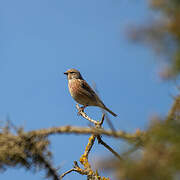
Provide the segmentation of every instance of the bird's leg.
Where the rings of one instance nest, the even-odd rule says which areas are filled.
[[[83,105],[85,106],[80,107],[78,113],[79,116],[80,114],[80,112],[84,112],[84,110],[87,106],[88,105]]]

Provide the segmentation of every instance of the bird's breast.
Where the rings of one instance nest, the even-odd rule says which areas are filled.
[[[80,104],[84,105],[88,105],[90,100],[88,96],[86,95],[88,94],[85,94],[81,86],[81,81],[77,79],[73,79],[69,80],[68,84],[69,90],[71,95],[74,99],[76,101]]]
[[[79,90],[80,82],[76,79],[71,79],[70,81],[69,79],[68,85],[70,93],[73,98],[77,98],[76,97],[78,94],[78,90],[79,92],[78,88]]]

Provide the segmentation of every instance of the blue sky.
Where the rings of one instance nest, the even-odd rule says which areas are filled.
[[[155,114],[165,116],[172,103],[172,99],[170,95],[174,90],[173,84],[159,81],[157,74],[157,60],[159,57],[155,56],[149,49],[139,45],[130,43],[126,35],[126,29],[128,24],[139,24],[145,22],[152,14],[143,0],[138,1],[116,0],[93,0],[89,1],[79,0],[56,0],[52,1],[46,0],[2,0],[0,3],[0,81],[1,85],[0,96],[0,120],[5,121],[8,117],[12,122],[18,126],[22,126],[27,130],[46,128],[54,126],[70,125],[83,126],[90,124],[77,115],[77,111],[75,108],[75,103],[69,94],[67,86],[67,80],[63,72],[70,68],[77,68],[82,74],[89,84],[95,83],[102,99],[108,107],[118,114],[117,119],[110,116],[116,128],[122,130],[133,132],[138,128],[145,129],[148,125],[150,117]],[[56,165],[60,165],[62,172],[71,168],[74,160],[78,160],[82,153],[88,140],[88,136],[65,135],[51,137],[52,143],[50,147],[54,154],[54,161]],[[1,174],[0,178],[4,180],[9,180],[13,178],[30,180],[38,180],[43,178],[44,173],[31,174],[22,169],[11,169]],[[92,162],[96,159],[106,156],[113,156],[99,145],[95,144],[90,158]],[[111,139],[103,138],[118,151],[122,151],[125,147],[124,143]],[[100,118],[101,114],[98,108],[90,107],[85,111],[95,119]],[[71,179],[80,180],[86,178],[73,173],[64,178],[66,180]]]

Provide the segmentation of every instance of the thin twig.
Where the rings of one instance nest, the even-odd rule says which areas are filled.
[[[109,115],[106,115],[106,119],[107,123],[112,131],[115,133],[116,131],[115,126],[114,128],[113,124],[108,116]],[[106,114],[107,114],[107,113],[106,112]]]
[[[74,169],[76,168],[73,168],[69,170],[64,173],[60,176],[60,180],[61,179],[68,174],[76,170]]]
[[[98,124],[98,121],[96,121],[92,119],[80,108],[78,104],[76,104],[76,108],[78,109],[78,113],[83,117],[92,123],[96,124],[94,125]]]
[[[105,118],[105,114],[103,113],[101,120],[99,123],[99,124],[101,127],[103,123]]]
[[[78,161],[74,161],[74,163],[73,168],[67,171],[60,176],[60,180],[64,178],[63,177],[72,172],[76,172],[82,175],[88,175],[88,172],[87,171],[80,168],[77,162]]]
[[[97,137],[98,143],[103,145],[105,147],[113,154],[119,159],[122,160],[122,159],[119,154],[115,151],[108,145],[104,142],[100,136],[98,135]]]

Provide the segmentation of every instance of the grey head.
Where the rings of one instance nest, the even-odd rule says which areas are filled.
[[[75,69],[71,68],[73,69],[69,69],[65,72],[64,73],[66,76],[67,74],[68,80],[75,79],[83,79],[79,71]]]

